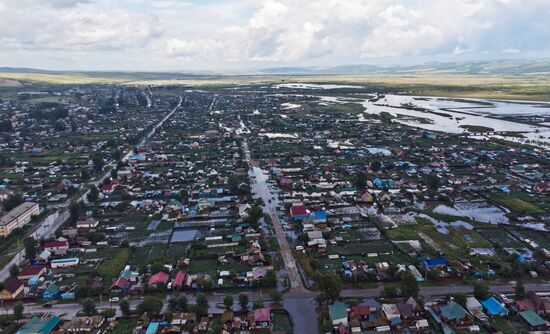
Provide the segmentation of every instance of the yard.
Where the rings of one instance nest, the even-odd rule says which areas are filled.
[[[544,213],[544,210],[540,208],[531,202],[527,194],[520,192],[513,192],[510,194],[500,192],[492,195],[491,199],[498,203],[507,207],[514,211],[518,212],[522,214],[539,214]]]

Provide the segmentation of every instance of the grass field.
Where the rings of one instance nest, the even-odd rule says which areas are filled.
[[[496,193],[490,197],[491,199],[498,203],[507,207],[517,212],[524,214],[539,214],[544,213],[544,210],[538,207],[529,201],[528,196],[518,192],[514,192],[510,194],[500,193]]]
[[[311,75],[307,76],[269,75],[236,75],[232,76],[212,75],[191,76],[187,75],[143,73],[80,73],[64,72],[62,73],[0,73],[0,78],[12,79],[28,82],[51,84],[113,84],[136,85],[178,85],[209,86],[225,86],[242,84],[278,83],[283,81],[287,83],[298,82],[323,83],[342,83],[363,84],[367,86],[381,88],[388,88],[394,91],[406,91],[416,95],[479,98],[530,100],[550,101],[550,76],[497,76],[434,74],[393,75]]]

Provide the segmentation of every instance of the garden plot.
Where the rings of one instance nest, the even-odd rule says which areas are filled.
[[[475,230],[495,246],[496,243],[502,247],[511,248],[520,248],[525,246],[520,241],[505,230],[501,228],[488,228],[484,229],[480,228]]]

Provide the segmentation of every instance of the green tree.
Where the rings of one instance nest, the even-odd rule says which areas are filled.
[[[3,202],[3,207],[5,211],[9,211],[13,209],[24,202],[23,195],[16,193],[9,195],[7,199]]]
[[[98,188],[94,185],[92,185],[88,194],[87,193],[87,197],[88,201],[93,202],[97,201],[99,197],[99,192]]]
[[[335,272],[331,272],[324,274],[317,272],[314,277],[316,282],[317,282],[318,286],[321,291],[325,296],[327,301],[331,303],[335,301],[340,297],[340,293],[342,289],[342,281],[340,276]]]
[[[227,310],[229,310],[233,307],[234,301],[233,297],[230,295],[226,295],[224,298],[223,302]]]
[[[155,316],[159,315],[162,311],[163,305],[163,301],[159,298],[151,296],[146,296],[143,301],[139,304],[137,308],[137,312],[138,314],[142,314],[147,313],[148,315]]]
[[[246,293],[242,293],[238,295],[239,303],[239,304],[242,309],[246,309],[248,308],[249,298],[247,294]]]
[[[119,306],[123,316],[126,317],[130,316],[131,314],[130,304],[128,300],[127,299],[123,299],[119,301]]]
[[[85,298],[81,303],[83,310],[84,315],[88,316],[92,316],[96,314],[97,314],[97,312],[95,302],[94,300],[90,298]]]
[[[370,169],[375,172],[380,170],[382,166],[381,162],[377,160],[373,160],[370,164]]]
[[[70,220],[75,223],[83,211],[83,206],[81,203],[73,201],[69,206]]]
[[[187,312],[188,308],[188,301],[185,295],[181,294],[177,293],[179,294],[175,294],[169,299],[168,304],[168,308],[174,312]]]
[[[486,300],[489,296],[489,288],[486,282],[482,281],[475,281],[474,284],[474,289],[473,294],[474,292],[474,297],[479,300]]]
[[[104,166],[103,154],[99,152],[97,152],[92,155],[92,160],[93,166],[95,171],[98,172],[102,170]]]
[[[417,298],[419,294],[420,290],[418,283],[416,279],[413,274],[409,271],[408,271],[402,275],[400,287],[401,293],[404,297],[410,297]]]
[[[467,297],[468,296],[464,293],[461,292],[453,294],[453,299],[454,297],[455,302],[464,307],[466,307]]]
[[[25,249],[26,258],[31,260],[35,258],[37,254],[38,250],[38,243],[35,239],[31,237],[28,237],[23,240],[24,249]]]
[[[209,314],[208,313],[209,305],[208,301],[206,297],[203,293],[198,293],[196,299],[197,314],[198,312],[200,316],[205,315]]]
[[[24,305],[20,300],[13,305],[13,311],[14,317],[18,320],[23,318],[24,316]]]
[[[363,189],[366,187],[367,183],[367,176],[363,171],[359,171],[355,176],[355,180],[354,182],[355,186],[359,189]]]
[[[282,300],[282,296],[281,292],[277,291],[278,290],[273,290],[270,294],[270,296],[273,302],[276,303],[280,303]]]
[[[10,277],[15,278],[18,276],[20,271],[18,266],[17,264],[13,264],[9,269],[9,271]]]
[[[517,280],[516,284],[514,288],[515,298],[516,300],[520,300],[525,298],[525,288],[522,280]]]

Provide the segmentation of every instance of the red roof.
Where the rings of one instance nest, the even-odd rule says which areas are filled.
[[[255,322],[269,322],[271,321],[270,314],[270,308],[268,307],[266,308],[260,308],[255,310],[254,313],[254,318]]]
[[[13,280],[8,280],[4,285],[4,289],[8,291],[12,294],[13,294],[24,284],[20,281],[11,279]]]
[[[370,313],[370,307],[368,306],[353,306],[352,305],[350,314],[353,316],[360,316],[360,317],[364,316],[368,316]]]
[[[28,266],[23,269],[18,275],[19,277],[28,276],[35,276],[41,273],[41,271],[46,267],[43,265],[31,265],[33,266]]]
[[[124,289],[128,288],[130,284],[128,280],[122,277],[119,277],[116,282],[112,285],[111,289],[113,288],[117,288]]]
[[[183,284],[185,280],[186,276],[186,272],[181,271],[179,272],[178,272],[172,284],[173,286],[177,286],[181,287]]]
[[[152,285],[160,283],[166,284],[168,282],[169,278],[169,274],[166,273],[162,271],[156,274],[151,276],[148,282],[149,285]]]
[[[340,323],[337,328],[337,333],[340,334],[348,334],[349,332],[347,327],[342,323]]]
[[[305,215],[309,214],[309,213],[306,207],[301,205],[299,206],[293,206],[290,208],[290,212],[292,216],[298,216]]]
[[[61,241],[55,240],[53,241],[48,241],[44,243],[44,248],[53,248],[68,247],[68,242],[66,241]]]

